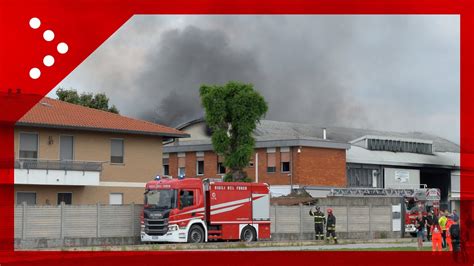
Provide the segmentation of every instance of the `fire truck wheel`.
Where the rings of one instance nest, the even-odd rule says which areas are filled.
[[[193,225],[190,230],[188,234],[188,243],[203,243],[204,241],[204,233],[203,229],[199,226],[197,225]]]
[[[241,235],[241,240],[245,242],[251,242],[256,240],[256,234],[254,228],[251,226],[247,226],[243,228]]]

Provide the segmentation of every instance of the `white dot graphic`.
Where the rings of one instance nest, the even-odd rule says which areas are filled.
[[[60,54],[64,54],[68,52],[68,45],[66,43],[62,42],[57,45],[57,50]]]
[[[30,77],[33,79],[38,79],[40,77],[41,73],[41,71],[37,68],[32,68],[29,73]]]
[[[41,23],[41,22],[38,18],[34,17],[30,19],[29,24],[32,29],[38,29],[40,27]]]
[[[44,65],[48,67],[52,66],[53,65],[55,61],[54,57],[50,55],[46,55],[43,60]]]
[[[43,38],[47,41],[51,41],[53,40],[55,36],[53,31],[49,30],[46,30],[43,34]]]

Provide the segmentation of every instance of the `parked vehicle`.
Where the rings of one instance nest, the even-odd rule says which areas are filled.
[[[267,184],[257,183],[229,182],[217,182],[207,179],[190,178],[176,179],[169,178],[151,181],[146,184],[145,200],[141,224],[141,242],[180,242],[199,243],[214,240],[242,240],[247,242],[270,238],[270,203],[269,188]]]

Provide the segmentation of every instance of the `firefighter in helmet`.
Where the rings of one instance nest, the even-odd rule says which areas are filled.
[[[320,207],[318,206],[311,208],[310,212],[309,210],[309,215],[314,217],[315,231],[315,239],[318,240],[324,240],[324,231],[323,233],[324,227],[325,222],[326,224],[326,219],[324,213],[320,211]]]
[[[336,217],[335,217],[331,208],[328,208],[327,211],[328,215],[327,219],[326,238],[326,242],[329,242],[329,238],[330,236],[334,239],[334,243],[337,244],[338,242],[337,243],[336,228]]]

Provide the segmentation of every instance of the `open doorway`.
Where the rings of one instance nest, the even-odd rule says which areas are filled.
[[[450,190],[450,186],[451,170],[447,169],[433,168],[424,168],[420,170],[420,184],[426,184],[428,188],[436,188],[440,189],[441,194],[441,198],[440,205],[441,210],[445,209],[449,209],[448,194]]]

